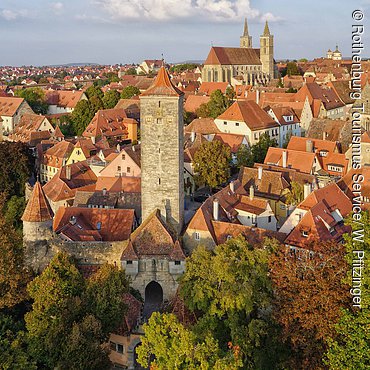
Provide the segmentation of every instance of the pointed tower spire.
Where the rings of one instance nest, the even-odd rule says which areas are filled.
[[[53,217],[53,213],[51,209],[48,201],[41,186],[40,182],[37,181],[35,185],[32,193],[26,207],[22,217],[22,221],[31,222],[42,222],[52,220]]]
[[[240,38],[240,47],[243,48],[252,48],[252,38],[249,34],[248,27],[247,18],[245,18],[244,26],[244,30],[243,34]]]
[[[266,19],[264,31],[263,34],[263,36],[269,36],[271,35],[270,32],[268,24],[268,22]]]
[[[245,18],[244,26],[244,30],[243,35],[244,37],[249,36],[248,27],[247,18]]]

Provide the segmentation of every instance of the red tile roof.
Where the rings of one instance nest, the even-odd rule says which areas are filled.
[[[24,99],[19,97],[0,97],[0,115],[5,116],[14,116],[17,111],[22,103],[23,103]]]
[[[184,94],[184,93],[172,84],[169,76],[164,66],[162,66],[159,71],[157,76],[153,84],[146,91],[141,94],[143,96],[154,95],[175,96],[179,96]]]
[[[134,210],[128,209],[112,209],[94,208],[72,207],[68,207],[60,206],[56,212],[53,223],[53,230],[57,233],[61,233],[70,240],[77,241],[121,241],[128,240],[134,225],[135,216],[134,215]]]
[[[217,119],[221,120],[225,120],[245,122],[248,127],[252,130],[257,130],[270,128],[275,127],[279,127],[279,124],[274,121],[266,112],[253,101],[235,101],[224,113],[220,115]]]
[[[260,49],[244,48],[220,47],[212,47],[210,51],[206,60],[205,59],[204,65],[261,65],[260,56]]]
[[[41,184],[37,181],[34,187],[22,217],[22,221],[31,222],[42,222],[52,220],[53,216],[53,213],[47,200],[42,188]]]

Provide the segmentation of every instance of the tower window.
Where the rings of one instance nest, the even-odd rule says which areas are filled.
[[[157,118],[157,124],[161,124],[162,123],[162,119],[161,118]]]
[[[160,186],[161,182],[161,179],[159,177],[158,179],[158,183]]]
[[[158,106],[160,109],[161,105],[161,101],[158,101]]]

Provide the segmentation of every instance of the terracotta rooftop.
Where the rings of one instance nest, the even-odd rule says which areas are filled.
[[[198,108],[199,108],[201,104],[205,104],[209,102],[210,98],[209,96],[193,95],[189,95],[186,100],[185,104],[184,105],[184,109],[185,111],[195,113]]]
[[[146,91],[141,94],[142,96],[157,95],[162,96],[160,95],[167,96],[179,96],[185,94],[172,84],[169,76],[164,66],[162,66],[159,71],[157,76],[153,84]]]
[[[190,124],[185,127],[185,133],[189,133],[194,132],[198,134],[202,134],[204,135],[211,134],[220,133],[220,131],[215,123],[213,118],[195,118]]]
[[[204,65],[261,65],[260,56],[260,49],[244,48],[220,47],[212,47],[209,53],[207,58],[204,63]]]
[[[14,115],[17,111],[24,100],[23,98],[17,97],[0,97],[0,115],[5,116],[14,116]]]
[[[121,260],[131,259],[136,254],[139,258],[145,256],[153,256],[155,255],[164,256],[171,260],[173,259],[178,260],[184,260],[185,256],[179,243],[175,239],[166,225],[162,220],[158,210],[152,213],[131,235],[132,248],[128,244],[128,249],[126,248],[121,257]]]
[[[236,101],[223,113],[216,118],[220,120],[225,120],[245,122],[248,127],[252,130],[256,130],[270,128],[279,126],[262,108],[253,101]]]
[[[326,151],[330,153],[333,153],[338,152],[337,142],[333,141],[316,139],[308,137],[304,137],[292,136],[288,144],[287,149],[289,150],[293,150],[306,152],[306,149],[307,141],[311,141],[312,143],[314,153],[315,152]]]
[[[134,215],[134,210],[121,209],[88,208],[80,207],[68,207],[60,206],[56,212],[53,223],[53,230],[58,233],[62,233],[67,238],[73,241],[121,241],[128,240],[134,225],[135,216]]]
[[[47,200],[42,188],[41,184],[37,181],[34,187],[22,217],[22,221],[31,222],[42,222],[52,220],[53,216],[53,213]]]

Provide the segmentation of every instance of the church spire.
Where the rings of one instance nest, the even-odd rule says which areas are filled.
[[[243,48],[252,48],[252,38],[249,34],[248,27],[247,19],[245,18],[244,26],[244,30],[243,34],[240,38],[240,47]]]
[[[270,32],[268,24],[268,21],[266,20],[265,26],[263,34],[263,36],[269,36],[271,35]]]
[[[249,36],[248,27],[247,18],[245,18],[244,26],[244,30],[243,35],[244,37],[248,37]]]

